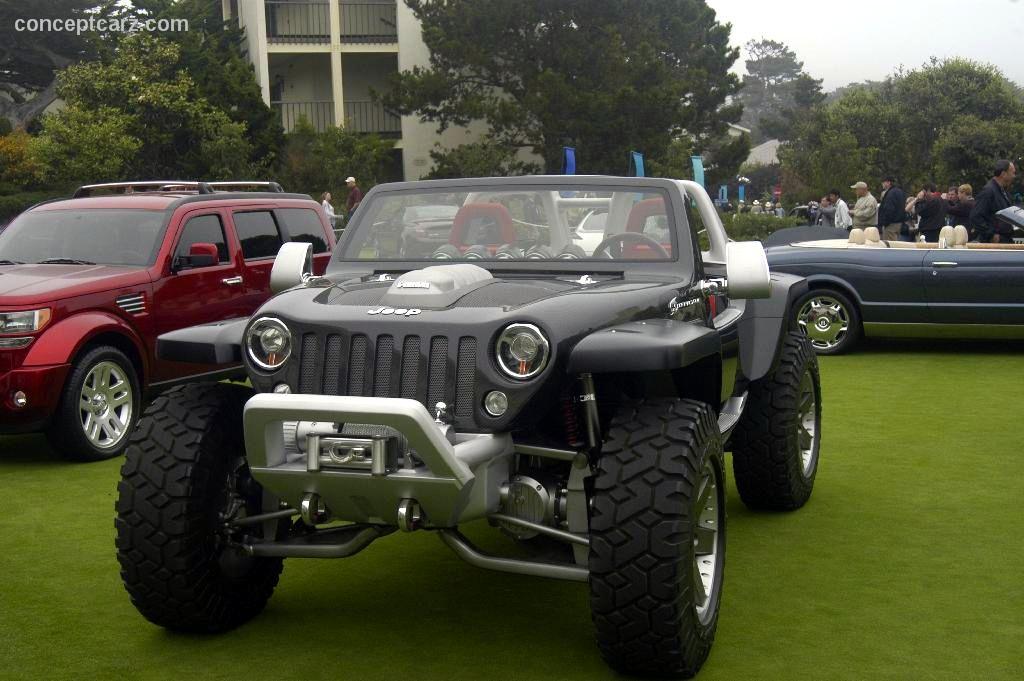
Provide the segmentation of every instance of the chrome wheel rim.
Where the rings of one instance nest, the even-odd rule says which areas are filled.
[[[842,344],[850,332],[850,313],[842,303],[834,297],[826,295],[818,295],[807,301],[800,309],[797,316],[797,323],[801,330],[810,340],[814,348],[818,350],[829,350],[834,349]]]
[[[694,604],[698,618],[704,624],[713,616],[715,595],[721,572],[720,567],[723,545],[721,538],[722,513],[724,509],[720,499],[720,488],[722,481],[719,470],[709,458],[704,462],[692,515],[696,522],[693,540],[694,549],[693,572]]]
[[[798,414],[798,440],[801,458],[802,472],[805,478],[811,477],[816,466],[816,454],[819,435],[818,420],[817,397],[812,374],[810,370],[805,370],[801,381]]]
[[[81,426],[89,442],[99,449],[109,449],[117,446],[127,434],[133,410],[133,399],[131,385],[125,372],[119,365],[110,361],[103,361],[93,366],[87,374],[80,393],[79,408]]]

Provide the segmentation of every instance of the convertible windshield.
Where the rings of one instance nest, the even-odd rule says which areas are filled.
[[[599,187],[533,188],[505,186],[460,192],[419,190],[381,193],[363,205],[354,232],[338,255],[339,260],[553,260],[558,259],[673,260],[677,251],[676,234],[670,204],[663,190],[646,187]]]
[[[87,210],[43,210],[23,213],[0,234],[0,261],[16,263],[94,264],[141,266],[148,264],[153,253],[164,219],[163,211],[128,209],[91,209]]]

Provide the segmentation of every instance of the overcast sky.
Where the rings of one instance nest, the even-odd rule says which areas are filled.
[[[855,81],[882,80],[899,66],[918,67],[932,57],[960,56],[996,65],[1010,79],[1024,87],[1024,60],[1019,53],[1019,43],[1024,37],[1024,0],[802,0],[706,0],[718,15],[718,21],[732,23],[731,43],[740,47],[750,39],[766,38],[786,43],[804,63],[806,71],[814,77],[824,79],[823,88],[828,91]],[[744,52],[735,67],[738,73],[745,73]]]

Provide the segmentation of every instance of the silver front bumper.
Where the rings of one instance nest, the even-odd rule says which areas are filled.
[[[514,445],[508,434],[489,435],[460,434],[452,445],[421,403],[408,399],[263,393],[250,398],[244,412],[246,453],[253,476],[266,490],[297,508],[306,494],[318,494],[336,520],[396,525],[398,505],[407,498],[418,501],[424,513],[426,527],[451,527],[498,511],[501,485],[507,480]],[[334,468],[321,466],[319,446],[301,452],[286,446],[283,424],[294,421],[386,426],[404,435],[409,447],[423,466],[395,469],[371,465]]]

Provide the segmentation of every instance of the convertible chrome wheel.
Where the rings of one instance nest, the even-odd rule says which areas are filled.
[[[719,491],[722,482],[720,470],[709,457],[704,463],[698,493],[694,505],[692,517],[697,518],[697,524],[694,535],[694,563],[693,570],[694,592],[694,604],[698,619],[703,623],[707,623],[713,613],[711,606],[721,571],[717,569],[720,562],[724,543],[720,539],[719,529],[722,525],[722,508]]]
[[[841,301],[831,295],[821,294],[808,299],[798,312],[796,321],[800,329],[810,340],[815,350],[835,350],[845,342],[851,331],[851,313]]]
[[[98,448],[105,449],[116,447],[126,436],[131,419],[133,406],[132,386],[125,373],[115,362],[103,361],[91,367],[83,383],[80,395],[79,410],[82,429],[89,441]]]
[[[803,476],[809,478],[814,472],[817,464],[818,442],[819,435],[818,420],[817,395],[814,377],[809,369],[803,373],[800,386],[800,394],[798,408],[798,436]]]

